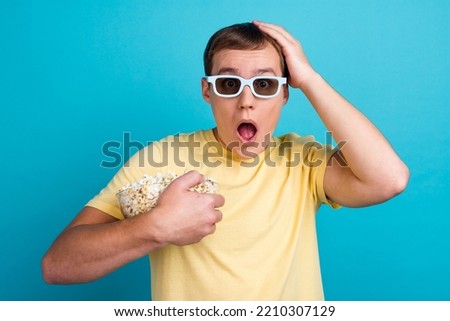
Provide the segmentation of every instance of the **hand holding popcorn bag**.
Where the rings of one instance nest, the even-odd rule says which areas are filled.
[[[126,219],[147,212],[156,206],[158,198],[165,189],[172,181],[178,177],[174,172],[170,171],[167,174],[159,173],[153,176],[145,174],[142,178],[137,181],[129,183],[122,187],[116,195],[121,210]],[[216,193],[218,190],[218,185],[215,181],[208,177],[205,177],[204,182],[198,184],[191,188],[191,190],[200,193]]]

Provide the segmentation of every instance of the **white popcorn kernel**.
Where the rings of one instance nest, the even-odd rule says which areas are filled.
[[[159,172],[153,176],[145,174],[142,178],[137,181],[129,183],[122,187],[116,195],[118,200],[121,211],[126,218],[132,217],[149,211],[156,206],[158,198],[164,190],[174,179],[178,177],[173,171],[169,171],[166,175]],[[202,193],[216,193],[218,190],[218,185],[214,180],[209,177],[205,177],[204,182],[198,184],[189,190]]]

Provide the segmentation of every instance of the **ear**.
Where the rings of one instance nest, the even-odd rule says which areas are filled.
[[[207,79],[203,78],[201,79],[202,95],[205,101],[209,104],[211,103],[210,96],[210,84],[205,80]]]
[[[288,100],[289,96],[289,89],[287,83],[285,86],[284,84],[282,91],[283,89],[283,104],[286,104]]]

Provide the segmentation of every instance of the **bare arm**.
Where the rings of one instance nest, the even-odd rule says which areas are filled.
[[[148,213],[120,221],[97,209],[90,207],[85,207],[54,242],[42,260],[42,269],[44,280],[49,283],[63,284],[88,282],[99,278],[111,272],[124,265],[168,244],[183,245],[199,242],[202,238],[214,232],[216,223],[221,220],[221,212],[215,208],[222,206],[224,202],[223,196],[216,194],[201,194],[189,191],[190,187],[202,181],[203,177],[196,172],[190,172],[173,181],[162,194],[156,207]]]
[[[348,166],[341,166],[334,159],[340,155],[335,154],[331,160],[332,164],[326,170],[324,183],[325,191],[329,198],[340,204],[347,206],[365,206],[385,201],[400,193],[406,186],[409,176],[408,169],[395,152],[389,143],[381,133],[364,115],[341,96],[324,81],[319,75],[315,74],[302,86],[302,90],[315,108],[320,117],[337,142],[346,142],[340,152],[344,157]]]
[[[346,142],[344,146],[340,152],[348,166],[339,166],[335,160],[340,154],[335,154],[326,170],[324,182],[325,191],[328,197],[341,205],[350,206],[365,206],[385,201],[398,194],[406,187],[409,177],[408,169],[379,130],[357,109],[332,88],[311,66],[304,53],[300,43],[281,27],[270,24],[254,22],[259,28],[277,41],[282,48],[289,71],[289,83],[292,87],[300,89],[307,97],[327,128],[332,134],[336,142]]]

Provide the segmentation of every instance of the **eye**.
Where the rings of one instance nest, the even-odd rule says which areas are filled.
[[[263,81],[260,82],[259,85],[261,88],[264,88],[270,85],[269,84],[268,82],[263,80]]]
[[[233,79],[228,78],[223,81],[223,85],[228,88],[233,88],[237,86],[237,81]]]
[[[266,89],[272,86],[272,82],[268,79],[261,79],[256,82],[256,86],[262,89]]]
[[[216,88],[219,94],[228,95],[233,95],[237,93],[239,91],[241,84],[240,80],[236,78],[230,77],[218,77],[216,83]]]

